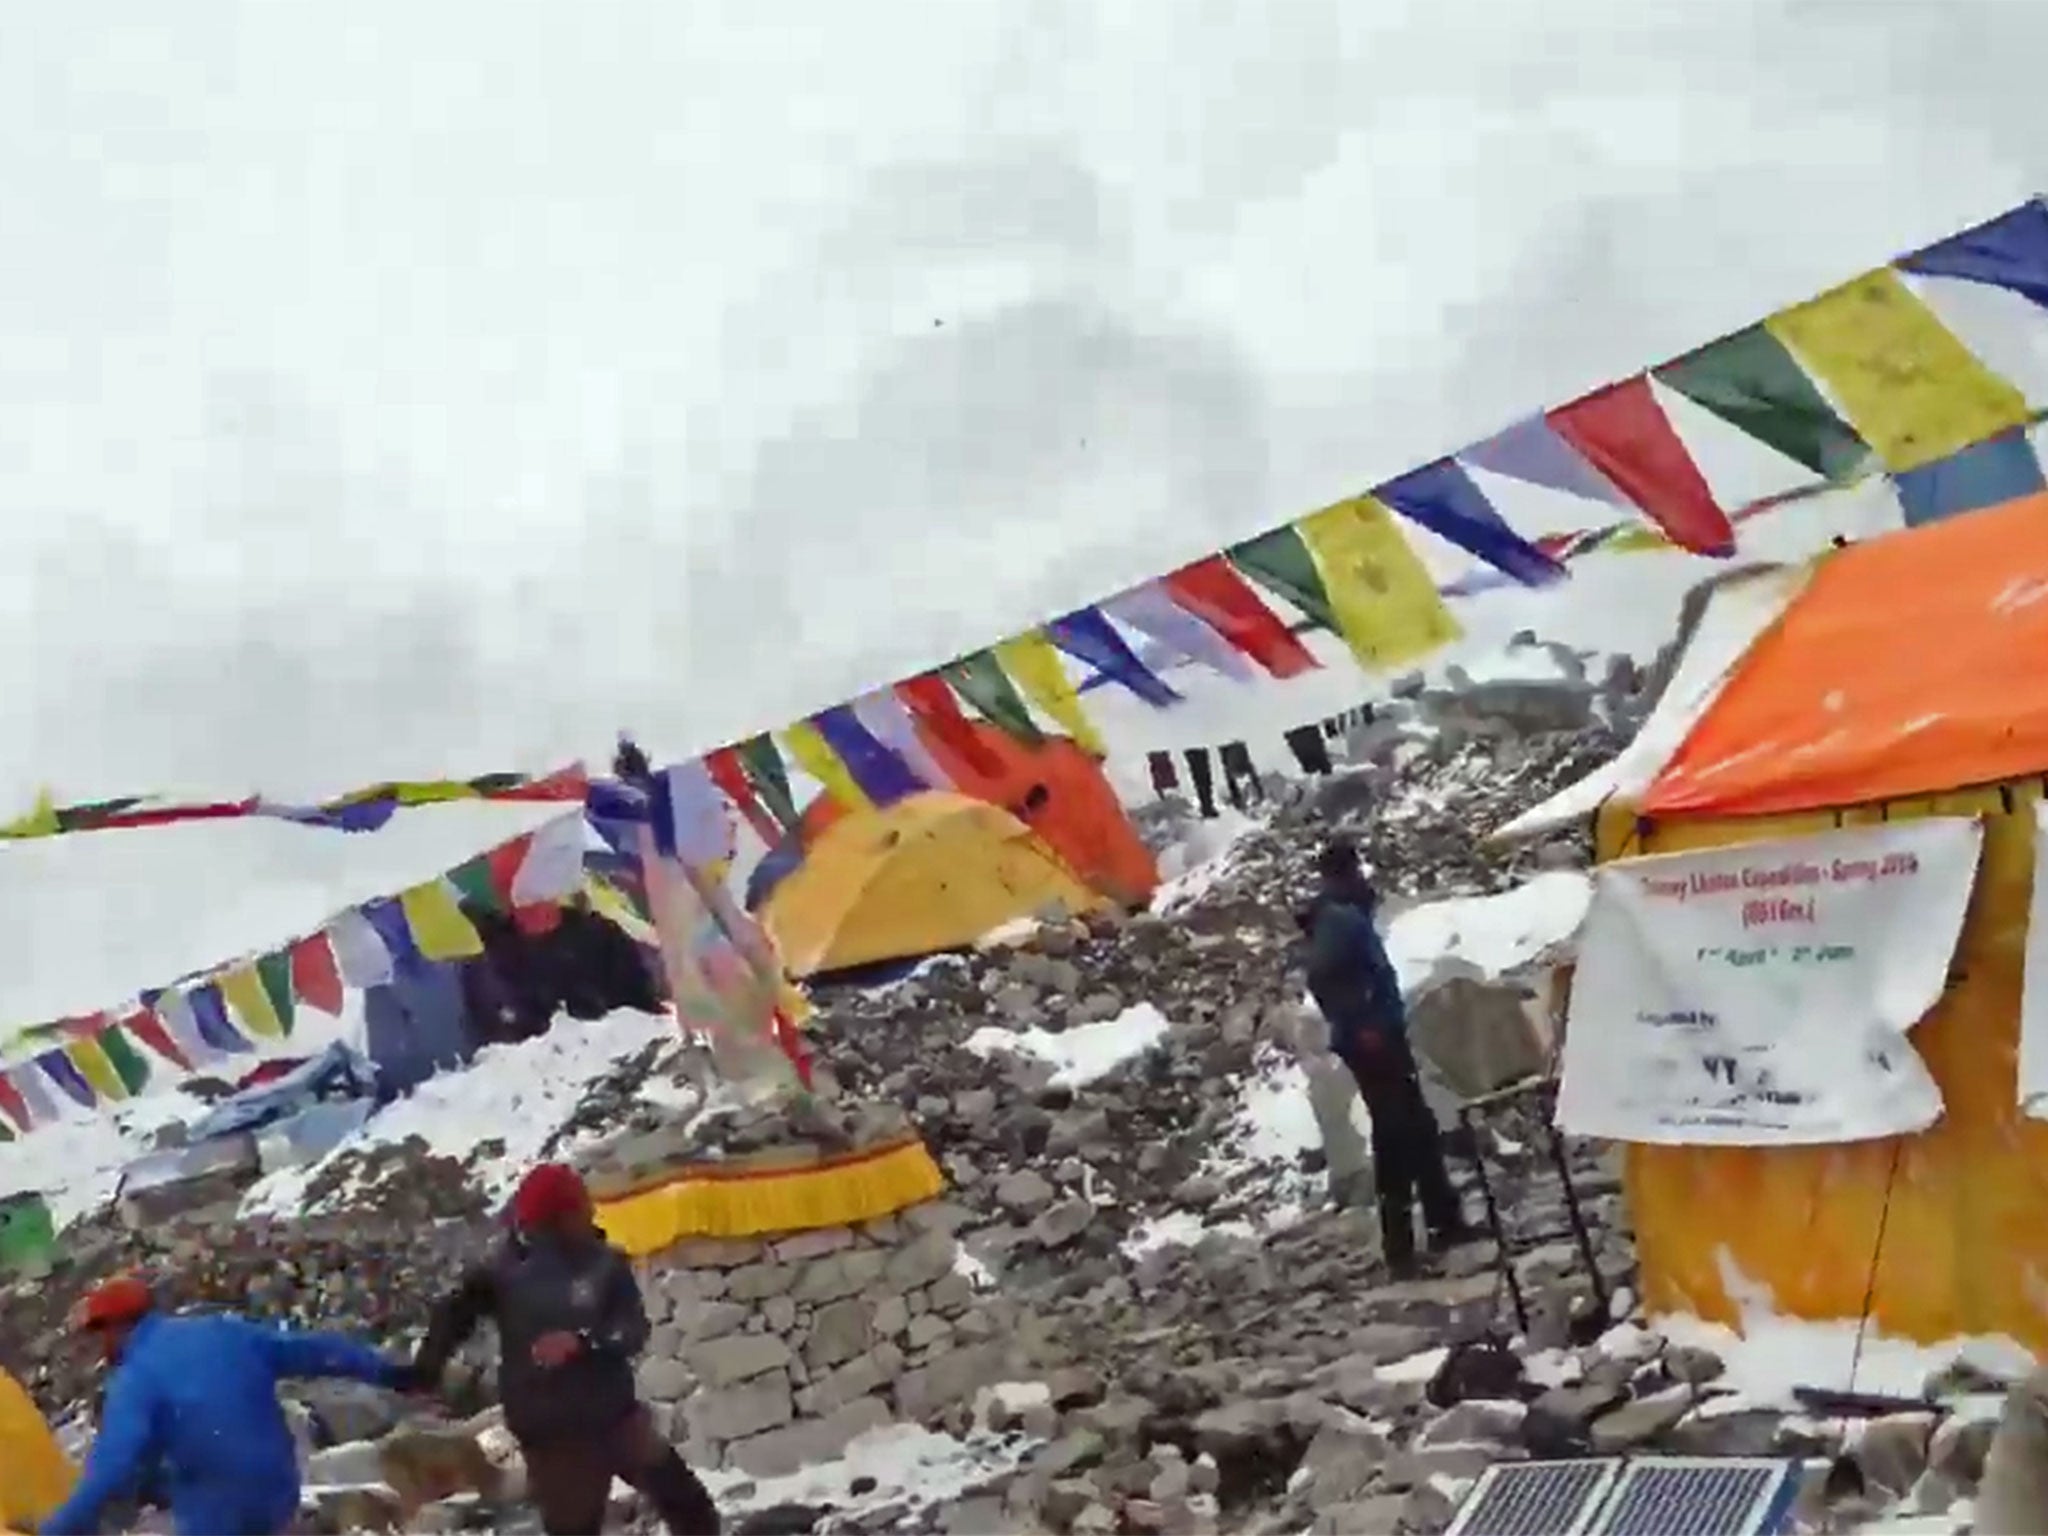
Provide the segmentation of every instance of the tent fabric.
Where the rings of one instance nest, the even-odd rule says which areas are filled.
[[[775,887],[760,913],[794,978],[965,947],[991,931],[1057,902],[1075,914],[1103,903],[1031,829],[996,806],[962,796],[931,791],[894,804],[842,814],[821,834],[800,867]]]
[[[0,1273],[34,1267],[51,1259],[58,1250],[52,1212],[43,1196],[36,1192],[0,1197]],[[0,1465],[4,1465],[5,1457],[0,1455]]]
[[[0,1471],[0,1529],[26,1530],[36,1528],[68,1498],[78,1475],[27,1391],[5,1370],[0,1368]]]
[[[1808,582],[1812,566],[1766,567],[1737,575],[1712,591],[1667,683],[1634,739],[1618,756],[1497,830],[1493,837],[1505,841],[1525,839],[1582,822],[1613,796],[1638,801],[1670,758],[1709,709],[1744,656],[1788,608]]]
[[[2048,770],[2048,673],[2031,662],[2048,651],[2048,494],[1849,546],[1826,558],[1805,591],[1753,648],[1649,787],[1640,806],[1645,814],[1764,815],[1861,803],[2002,781]]]
[[[986,723],[971,723],[972,740],[953,740],[919,720],[917,733],[928,755],[944,771],[957,793],[1003,808],[1023,820],[1092,888],[1116,902],[1135,907],[1148,901],[1159,881],[1156,859],[1132,825],[1106,774],[1096,760],[1067,738],[1047,737],[1033,747]],[[775,888],[794,873],[824,833],[848,812],[829,796],[821,796],[808,806],[793,831],[758,863],[749,876],[745,899],[750,910],[763,911]],[[1026,807],[1031,790],[1041,784],[1047,790],[1043,806]]]
[[[2048,1356],[2048,1313],[2040,1305],[2039,1276],[2048,1274],[2048,1125],[2025,1117],[2014,1088],[2039,778],[1997,786],[1793,815],[1740,820],[1684,817],[1644,822],[1626,803],[1614,802],[1598,817],[1597,840],[1601,858],[1672,853],[1934,815],[1983,817],[1983,862],[1943,998],[1910,1036],[1940,1088],[1945,1112],[1932,1128],[1912,1136],[1834,1145],[1771,1148],[1630,1146],[1623,1169],[1647,1305],[1652,1313],[1684,1312],[1741,1329],[1761,1305],[1785,1316],[1824,1321],[1860,1319],[1876,1261],[1870,1325],[1877,1334],[1927,1343],[2003,1335]]]
[[[215,1108],[190,1129],[194,1142],[258,1129],[300,1113],[323,1100],[373,1098],[378,1088],[378,1075],[370,1062],[342,1042],[333,1043],[323,1053],[268,1081],[244,1088]]]

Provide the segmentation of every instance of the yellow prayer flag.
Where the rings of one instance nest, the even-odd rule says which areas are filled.
[[[287,1032],[254,965],[245,963],[219,976],[219,985],[222,996],[247,1029],[253,1034],[269,1038],[283,1038]]]
[[[1068,677],[1056,648],[1041,630],[1033,630],[998,644],[994,649],[999,663],[1026,695],[1077,744],[1097,758],[1107,755],[1103,741],[1084,711],[1076,688]]]
[[[47,788],[38,793],[34,808],[23,817],[0,824],[0,838],[23,839],[58,835],[61,830],[53,797]]]
[[[813,724],[801,721],[786,728],[781,735],[790,756],[803,771],[822,785],[830,797],[849,810],[866,809],[873,803],[860,788],[850,772]]]
[[[1294,525],[1314,557],[1330,605],[1345,640],[1357,660],[1368,669],[1384,670],[1410,663],[1460,638],[1463,631],[1449,612],[1432,579],[1385,506],[1372,497],[1357,497],[1310,514]]]
[[[70,1041],[64,1048],[65,1053],[99,1095],[107,1100],[121,1100],[131,1096],[114,1065],[95,1037]]]
[[[612,922],[637,941],[646,944],[658,944],[658,935],[651,925],[637,913],[619,892],[594,876],[585,875],[584,893],[594,910],[601,916]]]
[[[2016,386],[1987,369],[1891,269],[1879,269],[1769,318],[1765,328],[1826,386],[1856,429],[1894,473],[1920,467],[2027,421],[2028,405]]]
[[[390,786],[391,798],[400,806],[416,806],[462,800],[480,798],[475,788],[466,782],[453,780],[402,781]],[[372,798],[382,798],[381,793]]]
[[[409,930],[422,956],[430,961],[447,961],[471,958],[484,953],[481,938],[447,887],[437,879],[407,888],[399,896],[400,907]]]

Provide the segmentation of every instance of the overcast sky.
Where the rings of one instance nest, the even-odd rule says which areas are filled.
[[[1454,449],[1529,411],[1683,349],[2048,185],[2038,118],[2048,10],[2009,1],[1417,3],[986,0],[973,5],[349,0],[348,5],[115,1],[37,8],[0,49],[0,715],[0,815],[49,782],[66,799],[131,790],[333,791],[382,774],[468,773],[602,752],[621,723],[668,756],[788,720]],[[371,881],[362,855],[287,843],[80,837],[0,867],[0,1026],[58,946],[132,954],[131,929],[200,965],[229,926]],[[453,825],[418,842],[417,863],[482,834]]]

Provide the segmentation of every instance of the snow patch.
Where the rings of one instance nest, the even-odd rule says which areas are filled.
[[[0,1147],[0,1196],[38,1191],[45,1196],[54,1223],[59,1229],[99,1210],[114,1197],[122,1169],[153,1149],[155,1135],[166,1127],[194,1122],[210,1112],[207,1104],[180,1091],[169,1089],[137,1097],[114,1109],[79,1110],[77,1116],[46,1125]]]
[[[1036,1057],[1054,1066],[1053,1086],[1073,1088],[1093,1082],[1160,1043],[1170,1026],[1166,1018],[1151,1003],[1138,1003],[1124,1010],[1116,1018],[1055,1033],[1036,1028],[1017,1031],[986,1025],[968,1038],[964,1048],[980,1055],[1019,1053]]]
[[[1226,808],[1214,819],[1195,823],[1182,842],[1159,857],[1161,882],[1155,889],[1150,909],[1163,916],[1170,916],[1192,905],[1229,876],[1242,856],[1244,840],[1263,825],[1260,821]]]
[[[1754,1313],[1745,1307],[1741,1331],[1686,1315],[1664,1315],[1653,1319],[1653,1327],[1671,1343],[1711,1350],[1727,1367],[1716,1385],[1732,1389],[1733,1398],[1719,1400],[1722,1411],[1732,1411],[1730,1401],[1746,1407],[1796,1407],[1792,1389],[1801,1386],[1917,1397],[1927,1378],[1959,1359],[2002,1376],[2020,1376],[2033,1369],[2033,1357],[2015,1339],[1999,1336],[1962,1337],[1937,1344],[1923,1344],[1866,1331],[1858,1361],[1856,1320],[1811,1321]]]
[[[565,1018],[544,1034],[525,1041],[484,1048],[464,1070],[442,1072],[373,1117],[360,1132],[314,1162],[269,1174],[249,1191],[243,1202],[243,1214],[287,1215],[304,1211],[308,1188],[337,1158],[418,1136],[431,1153],[467,1162],[484,1142],[495,1144],[493,1153],[469,1165],[488,1199],[502,1200],[578,1106],[588,1087],[622,1061],[654,1042],[676,1038],[673,1018],[624,1010],[587,1024]],[[349,1196],[341,1190],[328,1203],[344,1203]]]
[[[1453,898],[1412,907],[1391,918],[1385,933],[1387,949],[1406,990],[1427,979],[1441,960],[1452,959],[1470,964],[1490,978],[1498,977],[1573,936],[1584,920],[1593,891],[1590,877],[1580,871],[1555,871],[1542,874],[1511,890],[1492,896]]]
[[[1449,1357],[1449,1347],[1438,1347],[1376,1367],[1374,1374],[1381,1381],[1400,1384],[1425,1383],[1433,1379]]]
[[[1238,1083],[1236,1110],[1217,1138],[1217,1148],[1204,1161],[1199,1172],[1220,1181],[1226,1189],[1263,1188],[1274,1200],[1262,1225],[1271,1228],[1296,1222],[1323,1193],[1325,1175],[1302,1171],[1302,1155],[1322,1149],[1322,1137],[1310,1097],[1308,1075],[1300,1063],[1275,1046],[1261,1046],[1253,1074]],[[1370,1119],[1361,1097],[1350,1098],[1350,1121],[1361,1137],[1370,1138]]]

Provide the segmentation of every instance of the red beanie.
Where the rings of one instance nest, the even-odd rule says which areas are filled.
[[[543,1164],[535,1167],[523,1178],[511,1201],[510,1216],[515,1227],[532,1228],[586,1209],[589,1198],[583,1180],[572,1168],[562,1164]]]
[[[133,1323],[150,1312],[154,1304],[152,1293],[146,1281],[132,1275],[121,1275],[106,1280],[87,1293],[79,1303],[74,1314],[75,1326],[81,1331],[90,1331],[112,1325]]]

